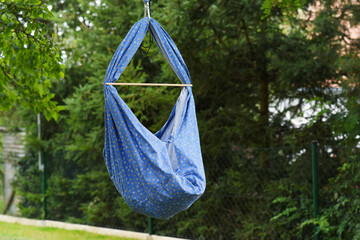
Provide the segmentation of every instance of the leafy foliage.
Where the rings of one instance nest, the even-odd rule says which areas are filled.
[[[266,17],[270,15],[271,11],[274,6],[278,6],[282,11],[283,12],[287,14],[293,14],[298,10],[303,8],[306,3],[306,0],[264,0],[262,4],[261,8],[264,12],[264,16],[262,17]]]
[[[36,0],[16,1],[2,0],[0,6],[0,102],[0,111],[9,110],[14,104],[20,104],[27,108],[37,112],[43,112],[47,119],[58,119],[58,112],[63,109],[53,100],[54,94],[50,92],[51,84],[52,79],[59,79],[65,77],[60,64],[62,60],[59,49],[55,46],[52,38],[52,34],[48,27],[48,21],[52,14],[47,7],[42,1]]]

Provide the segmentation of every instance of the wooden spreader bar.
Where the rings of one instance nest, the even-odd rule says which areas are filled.
[[[177,84],[159,83],[105,83],[105,85],[113,85],[130,86],[163,86],[180,87],[191,87],[194,85],[190,84]]]

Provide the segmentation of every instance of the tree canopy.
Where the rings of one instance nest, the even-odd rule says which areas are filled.
[[[54,43],[53,38],[54,34],[50,26],[49,18],[52,17],[52,13],[48,10],[47,5],[38,0],[17,1],[1,0],[0,7],[0,95],[0,111],[11,109],[15,104],[19,104],[36,112],[43,112],[47,119],[58,119],[58,112],[63,109],[53,100],[54,95],[50,90],[52,81],[65,77],[61,65],[62,60],[59,48]]]

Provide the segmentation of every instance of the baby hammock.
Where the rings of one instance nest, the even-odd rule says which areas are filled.
[[[191,87],[187,86],[183,88],[169,118],[160,131],[154,134],[142,125],[120,96],[114,86],[110,84],[118,79],[132,58],[142,42],[147,31],[149,30],[160,50],[172,68],[183,84],[191,84],[190,75],[183,59],[175,44],[165,30],[152,18],[144,17],[133,26],[116,51],[108,67],[104,83],[105,107],[105,135],[104,158],[110,176],[117,189],[130,207],[136,212],[160,219],[167,219],[188,208],[203,194],[206,185],[205,176],[200,147],[194,100]]]

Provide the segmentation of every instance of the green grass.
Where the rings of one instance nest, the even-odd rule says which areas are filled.
[[[56,228],[42,227],[38,227],[0,222],[0,240],[41,240],[45,239],[50,240],[107,240],[132,240],[128,238],[123,238],[112,236],[108,236],[89,233],[89,232],[73,230],[65,230]]]

